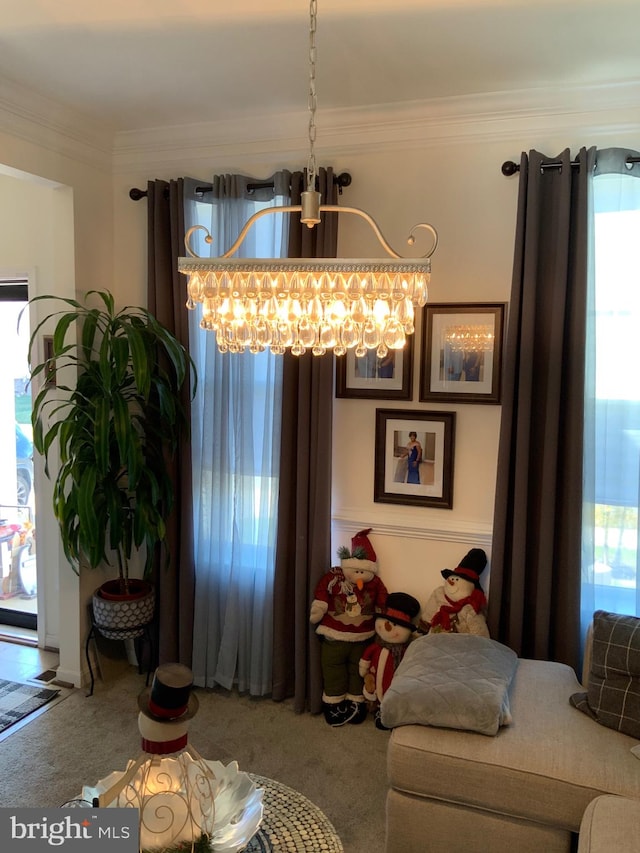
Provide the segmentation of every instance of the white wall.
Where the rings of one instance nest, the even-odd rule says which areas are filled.
[[[353,182],[340,199],[343,204],[362,208],[376,219],[389,243],[401,253],[410,227],[424,220],[439,231],[440,243],[433,260],[430,302],[509,302],[518,177],[506,178],[501,174],[501,163],[533,148],[553,156],[568,146],[574,153],[582,145],[637,147],[640,115],[637,86],[592,91],[520,93],[409,106],[405,112],[393,115],[372,111],[353,114],[318,114],[317,161],[351,173]],[[332,553],[362,528],[373,527],[370,537],[377,552],[381,576],[390,590],[408,591],[423,601],[442,580],[440,570],[455,566],[471,547],[484,547],[489,557],[501,406],[418,403],[420,325],[418,321],[413,396],[410,402],[335,399],[334,405]],[[114,196],[116,228],[116,279],[126,283],[127,294],[138,285],[138,297],[143,299],[145,202],[131,202],[127,191],[134,185],[144,189],[148,178],[188,175],[208,181],[214,172],[239,171],[262,179],[280,167],[301,168],[306,164],[306,143],[303,137],[293,145],[295,120],[287,116],[281,129],[281,151],[272,139],[277,134],[269,120],[239,127],[236,142],[211,143],[234,135],[202,126],[152,135],[125,135],[116,140]],[[373,496],[375,409],[380,408],[456,411],[454,506],[449,510],[374,503]],[[352,257],[380,256],[380,248],[359,218],[343,216],[340,223],[340,254]],[[254,153],[262,148],[262,160]]]
[[[373,527],[370,537],[378,556],[381,576],[390,590],[408,591],[423,601],[441,580],[440,569],[456,565],[470,547],[483,547],[489,554],[500,412],[500,406],[419,403],[421,320],[420,316],[414,343],[413,401],[336,400],[334,412],[333,498],[334,550],[362,527]],[[507,181],[499,170],[504,158],[519,154],[519,148],[493,142],[468,146],[451,144],[360,155],[350,166],[355,184],[348,200],[374,214],[394,249],[401,252],[407,232],[416,222],[430,222],[439,232],[439,246],[433,257],[429,302],[507,302],[509,298],[517,180]],[[450,510],[373,502],[373,469],[376,408],[456,412],[453,506]],[[345,227],[344,242],[353,245],[355,238]]]

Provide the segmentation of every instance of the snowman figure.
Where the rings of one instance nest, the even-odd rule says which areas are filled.
[[[403,592],[395,592],[388,595],[384,610],[375,617],[376,638],[365,650],[359,664],[359,670],[364,682],[363,694],[368,701],[374,703],[375,724],[378,729],[386,730],[380,719],[380,703],[390,684],[394,674],[416,630],[416,623],[420,610],[420,603],[412,596]]]
[[[310,611],[310,622],[316,626],[316,632],[321,639],[320,657],[323,681],[322,703],[326,722],[333,727],[363,723],[368,712],[363,690],[363,680],[358,671],[360,656],[375,634],[374,615],[383,608],[387,598],[386,587],[378,575],[377,557],[368,536],[371,528],[358,532],[353,538],[351,551],[345,546],[339,549],[340,566],[333,567],[321,578],[316,587]]]
[[[463,633],[489,637],[489,632],[486,621],[486,598],[480,583],[480,576],[487,563],[486,553],[481,549],[475,548],[469,551],[455,570],[445,569],[441,573],[445,581],[444,585],[436,589],[429,598],[422,612],[421,630],[432,632]]]
[[[361,607],[358,601],[357,594],[353,593],[348,594],[346,598],[346,613],[353,617],[360,616],[361,612]]]

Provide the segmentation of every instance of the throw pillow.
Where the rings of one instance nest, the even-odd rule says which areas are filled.
[[[587,692],[571,695],[570,700],[573,705],[603,725],[636,738],[640,738],[640,618],[601,611],[595,611],[593,623],[593,650]]]
[[[509,688],[517,667],[517,656],[513,650],[489,638],[470,634],[444,633],[429,634],[410,643],[382,700],[380,708],[382,724],[388,728],[414,724],[471,731],[494,737],[501,726],[509,725],[512,720],[509,702]]]

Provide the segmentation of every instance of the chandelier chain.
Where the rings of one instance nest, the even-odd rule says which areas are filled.
[[[307,191],[315,191],[315,181],[317,169],[315,153],[316,128],[315,117],[317,105],[316,86],[316,42],[317,0],[310,0],[309,60],[309,97],[308,104],[310,116],[308,129],[309,149],[309,155],[307,169]]]

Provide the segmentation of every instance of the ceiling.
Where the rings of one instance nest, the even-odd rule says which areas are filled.
[[[307,110],[309,11],[308,0],[107,0],[98,4],[85,0],[0,0],[0,76],[62,103],[117,132]],[[482,93],[553,87],[566,88],[640,80],[640,3],[636,0],[477,0],[318,0],[317,51],[318,116],[323,109],[366,107]]]

